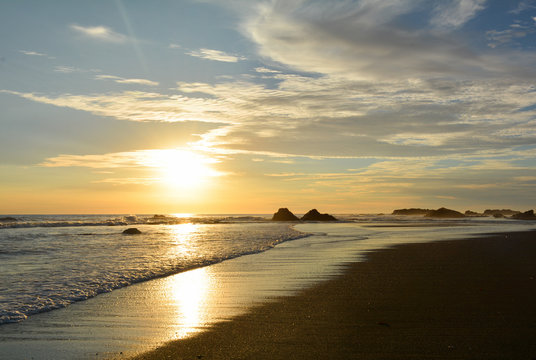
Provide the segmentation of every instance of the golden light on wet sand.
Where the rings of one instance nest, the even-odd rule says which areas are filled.
[[[170,278],[170,299],[176,307],[177,326],[173,338],[178,339],[185,338],[194,334],[200,331],[207,321],[207,315],[205,310],[210,294],[211,277],[208,273],[206,268],[198,268]]]

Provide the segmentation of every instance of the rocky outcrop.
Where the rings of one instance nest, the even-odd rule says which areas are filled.
[[[436,210],[431,210],[427,213],[426,213],[425,217],[440,218],[461,218],[465,217],[464,214],[460,213],[460,212],[442,207]]]
[[[142,232],[136,228],[129,228],[127,229],[122,232],[123,234],[132,235],[141,234]]]
[[[0,220],[2,222],[16,222],[17,220],[16,218],[12,217],[1,217]]]
[[[484,215],[477,212],[471,211],[472,210],[469,210],[465,211],[464,215],[467,217],[480,217],[484,216]]]
[[[515,214],[511,217],[512,219],[523,220],[536,220],[536,215],[535,215],[533,210],[528,210],[530,211],[522,212],[524,213]]]
[[[408,208],[410,209],[397,209],[393,211],[392,215],[425,215],[430,211],[432,211],[430,209],[412,208]]]
[[[322,214],[317,211],[317,209],[312,209],[304,215],[301,219],[303,221],[338,221],[336,218],[329,214]]]
[[[519,211],[517,211],[509,209],[486,209],[483,214],[483,215],[487,216],[491,216],[502,215],[502,217],[511,216],[522,213]],[[501,216],[496,216],[499,217]]]
[[[272,221],[299,221],[299,218],[297,217],[291,212],[286,208],[281,208],[272,216]]]

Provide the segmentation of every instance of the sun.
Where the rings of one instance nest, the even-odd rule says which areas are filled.
[[[149,157],[149,166],[153,167],[157,170],[158,176],[161,182],[170,186],[178,188],[193,189],[209,182],[211,178],[222,175],[210,166],[218,161],[188,150],[172,149],[167,150],[152,150]]]

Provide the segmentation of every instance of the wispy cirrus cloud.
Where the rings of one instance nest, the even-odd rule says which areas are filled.
[[[70,25],[70,29],[86,37],[107,42],[116,43],[123,43],[127,41],[127,36],[114,31],[110,28],[105,26],[83,26],[76,24]]]
[[[510,10],[510,14],[511,13],[518,15],[528,10],[532,10],[536,9],[536,2],[533,0],[522,0],[524,1],[520,1],[514,9]]]
[[[457,28],[463,25],[477,15],[479,11],[484,10],[487,0],[455,0],[453,1],[444,1],[439,3],[435,10],[434,16],[431,20],[431,23],[436,26],[443,28]]]
[[[19,52],[27,56],[38,57],[46,58],[52,60],[57,59],[54,57],[42,52],[33,51],[29,50],[19,50]]]
[[[117,83],[124,84],[134,84],[141,85],[154,86],[158,86],[159,84],[158,82],[149,80],[148,79],[130,78],[123,78],[118,76],[110,75],[98,75],[97,74],[96,79],[101,80],[111,80]]]
[[[218,50],[202,48],[201,49],[188,52],[187,54],[191,56],[213,61],[226,62],[234,63],[246,59],[246,58],[242,56],[232,55],[222,51]]]
[[[19,51],[19,52],[25,55],[32,56],[44,57],[48,57],[48,55],[46,54],[34,51],[22,50]]]
[[[398,0],[381,1],[363,0],[357,2],[342,0],[328,4],[321,1],[275,0],[258,3],[244,17],[241,29],[258,46],[260,53],[280,70],[259,67],[244,80],[226,80],[213,83],[179,82],[175,94],[137,91],[96,94],[63,94],[54,96],[32,93],[10,92],[31,100],[90,112],[99,115],[134,121],[180,121],[191,120],[222,123],[223,127],[204,133],[198,145],[235,154],[274,154],[316,157],[388,157],[436,156],[468,154],[490,149],[507,149],[533,144],[534,138],[534,87],[536,55],[528,51],[520,51],[476,54],[468,43],[450,34],[479,13],[487,3],[482,1],[456,0],[441,2]],[[408,15],[417,12],[428,17],[421,22],[427,26],[435,22],[441,31],[430,31],[405,23]],[[201,49],[198,55],[220,61],[238,61],[238,57],[215,50]],[[144,79],[126,79],[110,75],[102,75],[98,78],[121,82],[138,82]],[[295,75],[289,68],[302,70],[312,75]]]
[[[39,94],[0,90],[2,92],[23,97],[30,100],[42,103],[85,111],[97,115],[111,117],[121,120],[140,121],[161,121],[166,122],[189,121],[213,122],[218,123],[225,122],[221,114],[227,107],[221,100],[197,98],[191,98],[180,95],[167,95],[153,92],[129,91],[115,93],[80,95],[64,94],[54,97]]]
[[[502,45],[510,45],[518,40],[522,39],[529,35],[536,33],[536,27],[532,24],[518,22],[510,25],[507,29],[501,30],[490,30],[486,32],[487,37],[489,41],[488,46],[492,48]]]
[[[513,62],[495,54],[476,53],[472,43],[461,40],[454,32],[481,11],[486,4],[482,0],[452,0],[439,3],[407,0],[374,2],[370,1],[338,1],[336,5],[318,1],[276,0],[259,4],[257,9],[246,16],[242,27],[244,34],[255,42],[261,55],[297,70],[333,76],[341,76],[367,80],[401,78],[428,78],[433,77],[482,78],[511,71],[507,64]],[[519,56],[517,67],[534,75],[531,65]],[[408,15],[418,11],[420,17],[425,17],[418,27],[408,20]]]

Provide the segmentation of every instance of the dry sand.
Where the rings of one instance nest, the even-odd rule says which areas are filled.
[[[192,338],[176,341],[140,356],[135,359],[412,359],[536,359],[536,231],[495,235],[483,238],[397,246],[391,249],[371,253],[367,262],[349,264],[344,275],[320,284],[297,295],[257,307],[247,314],[224,323],[217,324],[210,330]]]

